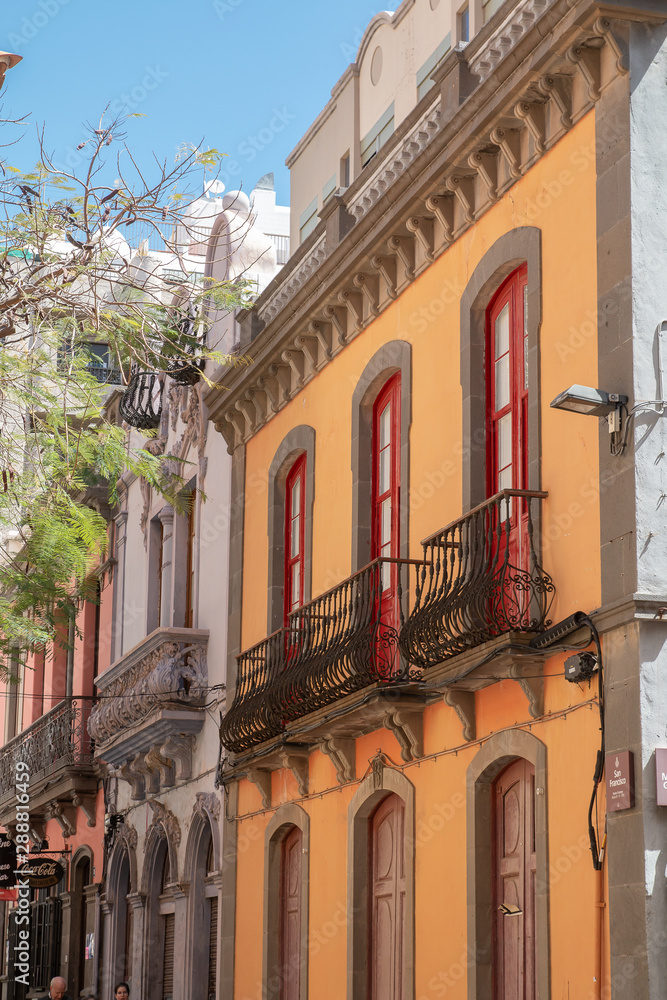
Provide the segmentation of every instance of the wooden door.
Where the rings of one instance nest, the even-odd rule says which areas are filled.
[[[301,964],[301,945],[302,835],[301,830],[295,827],[288,834],[283,841],[281,855],[281,909],[280,930],[281,982],[280,1000],[300,1000]]]
[[[392,795],[383,801],[371,818],[370,829],[370,919],[369,950],[370,1000],[403,1000],[405,933],[405,863],[404,804],[397,796]]]
[[[535,782],[534,767],[528,762],[520,758],[503,771],[494,784],[494,874],[494,1000],[534,1000],[535,996]]]

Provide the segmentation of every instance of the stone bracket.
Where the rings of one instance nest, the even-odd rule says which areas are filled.
[[[472,741],[476,739],[475,695],[473,691],[467,691],[449,687],[444,690],[443,695],[444,702],[455,710],[462,724],[463,738],[467,741]]]
[[[341,785],[355,779],[356,775],[355,743],[354,739],[327,737],[320,745],[320,750],[330,758],[335,767],[338,781]]]
[[[400,746],[402,759],[407,762],[423,756],[423,716],[421,711],[388,711],[383,718],[383,726],[394,734]]]
[[[521,687],[528,701],[530,715],[534,718],[541,718],[544,714],[544,679],[543,674],[544,664],[542,660],[536,660],[531,657],[527,662],[513,662],[509,669],[509,677],[517,681]]]
[[[251,769],[247,771],[247,779],[254,783],[260,792],[262,799],[262,808],[267,809],[271,806],[271,771],[256,769]]]
[[[185,735],[178,738],[172,736],[162,745],[161,754],[173,762],[175,780],[180,781],[189,780],[192,776],[192,753],[194,737]]]
[[[72,801],[75,808],[81,808],[86,818],[88,827],[95,827],[96,823],[96,795],[84,795],[76,793],[73,797]]]
[[[66,803],[55,801],[50,804],[49,810],[51,817],[57,821],[60,827],[64,837],[70,837],[75,835],[76,831],[76,813],[73,807],[70,803]]]
[[[298,749],[290,747],[290,748],[281,749],[278,753],[278,757],[282,766],[291,770],[297,782],[299,794],[305,797],[308,793],[309,765],[309,753],[308,749]]]

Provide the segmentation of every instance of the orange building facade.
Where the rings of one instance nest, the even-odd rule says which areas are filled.
[[[47,650],[17,651],[10,667],[10,679],[4,685],[4,736],[0,759],[0,822],[15,843],[27,843],[18,834],[28,838],[30,864],[55,861],[62,866],[63,876],[57,884],[31,890],[30,996],[48,990],[51,977],[62,974],[74,996],[95,988],[99,969],[100,891],[104,877],[105,809],[102,772],[95,762],[87,723],[94,700],[94,679],[109,664],[112,624],[113,559],[102,564],[93,576],[98,597],[73,610],[72,626],[64,625],[61,644]],[[10,899],[0,902],[3,911],[2,996],[16,1000],[28,995],[14,949],[17,942],[17,902]],[[17,794],[17,781],[25,782],[27,824]]]
[[[630,581],[618,573],[605,483],[628,470],[629,455],[609,456],[619,431],[549,405],[563,389],[605,378],[608,392],[626,393],[630,368],[606,366],[627,309],[622,226],[623,197],[608,205],[601,194],[610,169],[623,192],[629,96],[628,52],[636,21],[657,34],[658,12],[643,4],[603,5],[545,3],[530,23],[512,24],[526,4],[505,5],[467,45],[448,53],[433,72],[434,84],[360,173],[325,200],[316,226],[246,318],[241,348],[254,364],[230,371],[206,394],[210,415],[232,453],[232,520],[227,714],[221,726],[226,794],[225,843],[236,847],[224,875],[222,995],[236,999],[399,1000],[649,996],[644,918],[629,931],[622,911],[635,892],[620,845],[630,813],[611,814],[607,829],[601,749],[603,665],[614,680],[627,653],[628,624],[609,611]],[[638,748],[614,703],[604,750]],[[372,22],[353,69],[363,84],[375,47]]]

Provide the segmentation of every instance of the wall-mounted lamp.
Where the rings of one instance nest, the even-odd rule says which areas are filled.
[[[575,384],[568,389],[560,393],[551,403],[551,407],[582,414],[587,414],[599,417],[607,417],[609,433],[613,435],[610,439],[611,452],[619,455],[625,446],[625,440],[621,434],[622,428],[622,410],[627,411],[628,396],[616,393],[609,393],[600,389]]]
[[[561,393],[550,403],[551,407],[599,417],[606,416],[615,411],[629,400],[627,396],[614,393],[608,393],[603,390],[580,385],[574,385]]]

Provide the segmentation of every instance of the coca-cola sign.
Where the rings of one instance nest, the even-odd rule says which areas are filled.
[[[45,888],[53,886],[59,883],[64,876],[65,872],[63,865],[59,862],[53,859],[44,858],[40,859],[31,860],[20,866],[19,880],[27,880],[28,884],[33,888]]]

